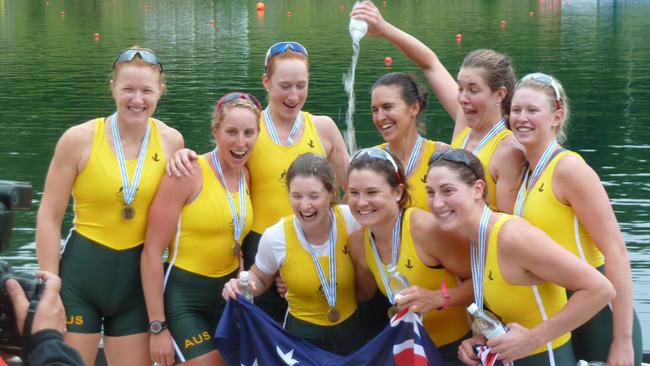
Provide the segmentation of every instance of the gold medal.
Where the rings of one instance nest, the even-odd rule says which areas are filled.
[[[127,220],[130,220],[134,218],[136,213],[135,209],[132,206],[128,205],[124,207],[123,208],[121,212],[122,217]]]
[[[389,319],[392,319],[398,312],[398,310],[396,306],[392,306],[388,309],[387,314]]]
[[[339,321],[340,317],[340,312],[334,308],[330,308],[327,313],[327,318],[331,323],[335,323]]]
[[[233,245],[233,254],[235,257],[239,257],[240,256],[242,252],[241,248],[241,244],[237,241],[235,241]]]

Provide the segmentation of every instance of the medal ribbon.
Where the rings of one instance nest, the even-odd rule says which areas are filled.
[[[416,142],[411,152],[406,166],[405,174],[408,178],[413,170],[423,145],[424,139],[418,133],[417,137]],[[386,145],[386,151],[390,153],[390,145],[388,142]]]
[[[533,172],[529,178],[530,169],[527,170],[523,181],[518,192],[514,212],[518,216],[523,216],[523,210],[528,191],[537,180],[544,170],[550,161],[553,153],[558,145],[556,140],[554,138],[546,148]]]
[[[264,116],[265,125],[273,142],[278,145],[282,146],[283,145],[277,132],[274,125],[269,108],[268,106],[263,112]],[[295,120],[292,128],[287,138],[287,146],[291,146],[294,144],[292,138],[298,131],[301,125],[301,120],[302,112],[299,112]]]
[[[476,241],[472,240],[471,243],[471,268],[475,298],[475,302],[480,309],[483,310],[483,289],[484,285],[483,283],[485,262],[486,240],[488,222],[490,217],[491,211],[487,204],[485,204],[483,210],[479,226],[478,253],[477,252],[477,248]]]
[[[481,140],[479,143],[472,151],[473,155],[478,155],[480,152],[491,139],[498,134],[501,130],[505,129],[505,117],[495,124]],[[465,137],[461,146],[464,150],[466,148],[469,138],[471,134],[471,130]]]
[[[335,217],[331,209],[329,215],[331,224],[331,228],[328,240],[329,250],[329,285],[317,255],[311,244],[306,239],[299,221],[294,215],[294,226],[298,237],[300,241],[307,244],[312,260],[316,268],[319,279],[328,304],[329,304],[330,308],[334,308],[336,303],[336,265],[335,250],[337,233]]]
[[[370,236],[370,243],[373,250],[374,257],[384,286],[389,299],[390,303],[394,305],[394,295],[390,286],[387,275],[379,254],[371,231]],[[398,215],[393,229],[392,238],[392,255],[390,265],[392,266],[396,265],[398,255],[399,239],[401,231],[402,211],[401,213],[401,209]]]
[[[233,198],[227,186],[220,163],[217,157],[218,147],[211,152],[212,162],[216,169],[219,177],[225,189],[232,216],[234,232],[234,238],[237,243],[241,243],[240,240],[245,221],[246,213],[246,195],[243,168],[240,172],[240,175],[238,189],[240,208],[240,215],[237,214]]]
[[[128,172],[126,166],[125,158],[118,127],[118,114],[117,111],[111,116],[112,123],[111,123],[113,139],[123,185],[123,201],[126,206],[130,206],[134,200],[141,176],[143,168],[145,155],[148,147],[150,134],[150,125],[148,121],[143,141],[141,145],[132,184],[129,186],[129,181]]]

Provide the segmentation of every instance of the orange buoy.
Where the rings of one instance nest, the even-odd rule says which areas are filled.
[[[501,20],[500,25],[501,23],[501,28],[505,28],[506,26],[506,20]]]
[[[97,32],[96,31],[93,35],[93,36],[95,40],[99,40],[100,36],[101,35]]]
[[[61,16],[65,16],[65,11],[61,11],[60,14]]]
[[[533,17],[534,16],[534,12],[532,11],[531,11],[528,13],[529,17]]]
[[[461,33],[457,33],[455,37],[457,43],[460,43],[462,40],[462,35]]]
[[[292,14],[292,12],[291,11],[287,11],[287,16],[291,16]]]
[[[215,21],[214,20],[210,20],[210,26],[214,28],[215,26]]]
[[[265,9],[265,4],[262,2],[258,2],[256,5],[256,9],[259,11],[264,11]]]
[[[387,55],[384,59],[384,64],[387,66],[391,66],[393,62],[393,61],[392,57],[388,56]]]

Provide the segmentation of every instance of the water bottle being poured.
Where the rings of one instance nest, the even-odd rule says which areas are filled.
[[[352,63],[347,74],[344,75],[344,85],[346,92],[348,95],[348,108],[346,114],[346,130],[344,134],[349,154],[352,155],[356,150],[356,142],[354,125],[352,119],[355,109],[354,86],[356,67],[360,50],[360,41],[365,35],[368,29],[368,25],[365,21],[354,18],[350,18],[349,28],[349,32],[352,39],[353,52]],[[361,4],[358,1],[354,5],[354,9]]]

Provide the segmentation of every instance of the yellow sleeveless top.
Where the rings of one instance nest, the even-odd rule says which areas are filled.
[[[328,304],[315,267],[310,254],[300,243],[295,230],[293,215],[284,218],[284,227],[286,243],[286,254],[284,263],[279,270],[286,284],[287,290],[287,298],[291,315],[306,322],[322,326],[330,326],[338,324],[346,320],[356,311],[357,305],[355,294],[355,280],[354,265],[349,255],[346,243],[348,235],[344,218],[339,208],[335,206],[333,207],[337,230],[336,247],[336,302],[335,307],[340,313],[340,320],[334,324],[327,319],[327,313],[330,308]],[[318,258],[327,280],[329,282],[329,256],[319,256]]]
[[[132,206],[137,214],[130,220],[124,219],[121,214],[123,208],[122,181],[117,157],[107,142],[104,118],[96,118],[92,149],[85,167],[76,178],[72,188],[74,203],[73,211],[75,216],[73,222],[75,230],[82,235],[105,246],[117,250],[123,250],[135,247],[144,242],[149,205],[153,199],[160,180],[165,170],[166,159],[157,125],[152,117],[148,122],[151,128],[149,140],[139,184]],[[137,159],[126,160],[129,182],[133,182]]]
[[[423,146],[422,155],[419,164],[407,178],[407,182],[409,186],[409,191],[408,191],[411,201],[409,207],[416,207],[430,212],[427,201],[428,197],[426,191],[426,180],[428,169],[428,162],[430,158],[436,151],[436,142],[431,140],[426,139]],[[386,143],[384,143],[377,146],[377,147],[385,150]]]
[[[572,208],[558,200],[553,193],[553,175],[558,163],[563,156],[572,155],[580,157],[577,153],[570,151],[563,151],[555,156],[548,164],[530,191],[524,191],[524,206],[522,216],[532,224],[543,230],[555,241],[594,267],[598,267],[604,264],[604,256],[578,220]]]
[[[262,234],[266,228],[276,223],[280,218],[292,214],[287,190],[284,181],[286,172],[290,164],[300,155],[307,152],[311,152],[326,157],[325,150],[321,142],[311,116],[308,112],[302,112],[303,116],[303,133],[300,139],[293,146],[284,146],[275,144],[271,138],[263,120],[263,113],[260,119],[260,133],[247,164],[251,177],[251,193],[253,208],[255,214],[252,231]]]
[[[415,285],[430,290],[439,290],[441,286],[441,281],[444,277],[448,288],[454,288],[458,286],[458,282],[455,276],[443,268],[431,268],[424,264],[418,257],[410,230],[410,219],[413,208],[405,209],[403,217],[401,239],[401,245],[398,256],[397,265],[398,271],[406,277],[411,285]],[[469,332],[468,320],[464,307],[451,307],[443,311],[433,310],[425,314],[423,318],[423,325],[436,346],[440,347],[458,340]],[[381,292],[387,295],[374,255],[370,242],[370,231],[367,227],[364,231],[365,254],[368,267],[376,281]],[[382,265],[382,270],[386,271],[386,265]]]
[[[485,173],[488,192],[487,193],[487,203],[491,209],[498,211],[496,193],[496,182],[492,176],[491,176],[489,167],[494,153],[499,143],[513,132],[505,128],[495,135],[483,148],[476,156],[481,162]],[[462,144],[466,136],[471,132],[471,128],[466,128],[455,138],[454,138],[450,146],[453,148],[462,148]]]
[[[516,322],[529,329],[543,322],[542,311],[550,318],[565,306],[567,301],[565,289],[552,283],[546,282],[536,286],[513,285],[503,278],[498,263],[498,236],[503,224],[516,216],[503,214],[492,227],[486,249],[486,255],[484,275],[484,300],[485,306],[498,315],[505,324]],[[554,350],[571,339],[569,331],[551,342]],[[532,352],[529,356],[548,351],[545,344]]]
[[[203,156],[199,156],[198,162],[201,169],[203,182],[201,192],[193,201],[183,207],[180,216],[180,236],[170,244],[167,262],[188,271],[201,275],[214,278],[224,276],[236,270],[239,265],[238,258],[233,255],[234,229],[231,210],[227,200],[226,190],[217,176],[210,161]],[[249,194],[245,194],[246,214],[241,240],[246,236],[252,226],[253,218],[252,206]],[[239,215],[240,196],[238,192],[231,192],[235,207]]]

